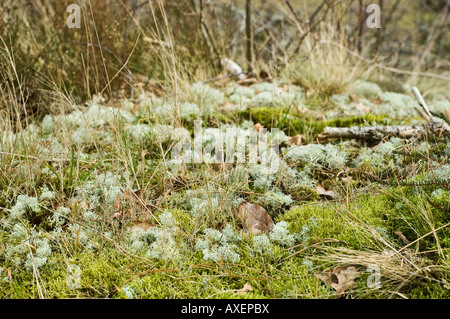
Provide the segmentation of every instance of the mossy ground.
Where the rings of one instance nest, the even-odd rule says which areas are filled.
[[[448,160],[450,145],[446,139],[404,141],[388,138],[374,147],[349,145],[344,141],[335,141],[323,148],[311,148],[309,154],[298,152],[287,157],[288,151],[303,146],[291,146],[285,140],[281,145],[284,168],[262,186],[260,173],[245,165],[225,165],[187,164],[181,167],[171,167],[168,160],[174,141],[163,138],[164,133],[182,124],[192,136],[194,129],[192,117],[157,119],[153,109],[165,103],[135,101],[131,120],[122,105],[86,119],[69,115],[53,116],[53,125],[47,129],[40,121],[17,133],[14,142],[5,143],[1,150],[0,203],[0,297],[6,298],[337,298],[336,292],[315,275],[330,267],[353,265],[360,271],[357,283],[343,296],[349,298],[449,298],[450,205]],[[251,129],[258,121],[266,128],[280,128],[288,137],[304,133],[307,142],[313,142],[324,127],[415,122],[415,113],[408,118],[391,118],[387,115],[356,112],[352,115],[318,119],[317,115],[340,107],[335,104],[319,106],[299,94],[295,107],[284,104],[275,97],[265,105],[255,104],[250,96],[245,109],[196,114],[204,120],[204,126],[218,127],[225,123],[238,123]],[[235,217],[236,203],[243,200],[260,204],[271,214],[276,223],[287,222],[289,232],[283,236],[293,236],[295,246],[270,239],[270,250],[262,252],[255,247],[254,236],[245,233]],[[184,101],[199,104],[198,112],[202,112],[209,103],[218,110],[231,96],[209,87],[206,93],[187,95]],[[206,240],[208,228],[222,232],[230,224],[239,238],[225,244],[218,240],[207,249],[197,249],[200,241]],[[381,289],[367,287],[368,266],[377,264],[381,271]],[[239,259],[233,262],[222,256],[205,258],[215,247],[227,248]],[[314,188],[319,183],[338,196],[332,200],[318,194]],[[137,223],[151,225],[149,233],[145,230],[133,237],[128,229]],[[69,264],[80,268],[77,286],[71,286]],[[26,267],[29,257],[44,261],[39,267]],[[254,290],[243,294],[235,293],[248,282]],[[80,127],[85,129],[80,140],[75,141],[75,133]],[[52,253],[39,249],[46,239]],[[37,198],[40,209],[34,209],[29,199]],[[25,238],[14,225],[23,225]],[[61,207],[67,208],[67,214],[58,213]],[[81,107],[82,114],[93,110]],[[44,198],[45,188],[52,193]],[[271,91],[274,85],[264,84]],[[140,189],[140,195],[130,195]],[[121,213],[121,219],[112,216]]]

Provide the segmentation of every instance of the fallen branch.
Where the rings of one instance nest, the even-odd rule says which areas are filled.
[[[413,87],[413,92],[421,108],[415,107],[418,112],[428,123],[424,126],[409,126],[405,125],[389,126],[371,126],[363,127],[355,126],[346,128],[330,127],[325,128],[322,134],[319,135],[319,138],[350,138],[362,140],[371,143],[379,142],[386,136],[394,136],[404,138],[420,137],[426,134],[438,136],[450,136],[450,126],[443,120],[433,115],[430,111],[422,96],[417,88]]]
[[[363,127],[355,126],[346,128],[334,127],[326,127],[323,132],[323,133],[319,135],[319,138],[347,138],[363,140],[372,143],[370,142],[376,143],[382,140],[386,136],[395,136],[403,138],[410,138],[414,136],[418,136],[424,134],[425,132],[424,128],[420,126],[383,126],[371,126]]]

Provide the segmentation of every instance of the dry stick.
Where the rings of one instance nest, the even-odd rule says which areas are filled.
[[[398,136],[404,138],[409,138],[417,136],[422,136],[428,133],[437,136],[441,136],[443,135],[450,136],[450,125],[441,119],[432,115],[427,105],[419,91],[415,86],[412,90],[421,108],[416,107],[417,112],[427,121],[427,125],[425,127],[419,126],[373,126],[361,127],[355,126],[347,128],[327,127],[324,129],[323,133],[319,135],[319,138],[353,138],[371,141],[380,141],[385,136],[389,135]]]
[[[245,17],[246,39],[246,50],[247,68],[248,72],[252,72],[253,66],[253,41],[252,24],[251,19],[252,21],[252,15],[251,0],[246,0],[245,13]]]
[[[428,123],[426,127],[429,132],[435,135],[450,135],[450,126],[443,120],[439,118],[432,115],[419,90],[415,87],[413,87],[412,90],[418,102],[422,109],[416,108],[419,112],[425,119]]]
[[[362,48],[364,45],[364,36],[366,32],[365,24],[366,16],[365,7],[363,1],[364,0],[359,0],[359,25],[358,36],[357,49],[360,54],[362,52]]]

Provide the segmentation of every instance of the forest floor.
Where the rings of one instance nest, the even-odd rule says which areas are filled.
[[[135,99],[95,100],[58,115],[47,115],[17,131],[5,130],[0,137],[0,298],[418,298],[450,298],[450,142],[448,138],[427,136],[404,139],[390,135],[370,144],[355,140],[319,138],[324,128],[377,125],[422,125],[424,121],[413,107],[418,104],[409,90],[358,80],[349,84],[343,93],[326,97],[289,83],[256,83],[241,85],[234,82],[185,85],[179,99],[151,94],[142,87],[135,90]],[[267,162],[250,162],[248,142],[243,162],[213,163],[209,157],[197,163],[188,161],[189,152],[181,153],[183,162],[172,156],[185,136],[194,137],[196,119],[201,121],[202,138],[192,140],[205,148],[233,143],[225,138],[227,129],[240,129],[233,137],[239,147],[239,137],[250,136],[260,128],[267,129],[267,141],[279,144],[277,164],[268,169]],[[245,227],[236,213],[243,201],[264,208],[275,223],[270,229],[256,233]],[[449,97],[437,94],[425,97],[433,113],[450,115]]]

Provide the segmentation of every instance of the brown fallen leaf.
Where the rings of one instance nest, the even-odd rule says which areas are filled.
[[[237,214],[237,218],[244,226],[248,231],[255,235],[257,235],[263,232],[271,230],[274,225],[272,218],[270,216],[262,206],[256,205],[248,202],[244,202],[238,207]]]
[[[448,121],[450,122],[450,109],[447,109],[445,113],[445,115]]]
[[[260,130],[264,128],[264,126],[260,123],[256,123],[254,126],[255,130],[259,132]]]
[[[333,268],[329,268],[325,270],[321,273],[315,275],[327,285],[332,287],[336,292],[338,296],[344,294],[352,285],[356,284],[355,280],[361,273],[353,266],[340,266]]]
[[[13,278],[12,273],[12,268],[8,268],[7,271],[7,275],[9,279],[12,279]]]
[[[240,294],[241,295],[253,290],[250,284],[247,282],[242,289],[236,291],[236,294]]]
[[[298,134],[300,135],[297,135],[293,137],[292,137],[290,141],[291,145],[299,146],[302,145],[302,141],[306,138],[304,137],[306,136]]]
[[[326,198],[327,199],[337,199],[338,197],[338,195],[334,192],[330,190],[328,191],[323,187],[321,183],[319,183],[316,188],[316,193],[321,196]]]

